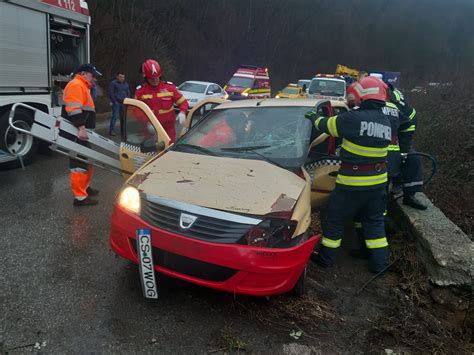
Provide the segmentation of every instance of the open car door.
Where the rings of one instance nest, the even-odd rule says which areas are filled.
[[[312,185],[311,188],[311,206],[313,210],[320,208],[327,204],[329,199],[330,194],[335,187],[336,179],[340,164],[340,159],[335,153],[337,144],[337,140],[322,132],[321,134],[313,138],[307,160],[304,167],[311,178]],[[328,117],[334,115],[333,107],[329,101],[325,101],[318,104],[316,108],[317,115]]]
[[[127,98],[124,101],[124,115],[122,123],[121,141],[120,148],[120,161],[123,177],[127,178],[143,165],[168,147],[171,143],[170,138],[148,105],[141,101],[133,99]]]
[[[182,129],[180,133],[180,137],[185,134],[188,130],[201,120],[205,115],[211,111],[217,106],[221,104],[230,101],[225,99],[214,97],[216,98],[208,98],[196,104],[188,113],[184,124]]]

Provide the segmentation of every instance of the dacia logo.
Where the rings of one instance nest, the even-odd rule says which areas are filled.
[[[197,216],[195,216],[185,213],[181,213],[179,223],[179,227],[184,230],[186,230],[190,228],[194,223],[197,219]]]

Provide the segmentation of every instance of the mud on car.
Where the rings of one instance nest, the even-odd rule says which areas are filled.
[[[304,113],[313,108],[323,115],[333,115],[331,103],[327,101],[304,99],[300,100],[272,99],[237,101],[230,102],[220,99],[209,99],[197,105],[188,115],[182,135],[175,144],[169,147],[169,137],[145,104],[128,98],[125,102],[127,109],[121,148],[122,169],[128,178],[118,196],[111,222],[110,245],[117,254],[138,264],[136,230],[150,230],[154,271],[200,285],[232,293],[263,296],[285,293],[293,289],[298,293],[304,292],[305,273],[310,254],[321,236],[309,233],[311,210],[325,204],[335,183],[334,171],[338,169],[337,164],[329,164],[324,152],[317,149],[326,136],[311,137],[312,128]]]

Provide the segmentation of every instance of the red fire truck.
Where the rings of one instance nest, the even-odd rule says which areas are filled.
[[[51,114],[60,114],[62,99],[62,91],[66,84],[72,77],[71,73],[82,63],[89,62],[89,53],[90,41],[89,37],[90,17],[87,4],[84,0],[0,0],[0,146],[0,164],[14,165],[18,164],[18,156],[22,157],[24,163],[29,163],[38,147],[38,141],[31,136],[12,129],[8,123],[8,117],[11,106],[15,103],[24,103]],[[31,111],[19,109],[15,116],[16,126],[28,129],[33,120]]]

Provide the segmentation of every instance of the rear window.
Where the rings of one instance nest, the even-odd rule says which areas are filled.
[[[205,91],[207,87],[207,85],[202,84],[185,82],[186,83],[181,84],[178,88],[181,92],[182,91],[197,93],[205,93]]]
[[[248,88],[252,88],[254,83],[254,79],[241,77],[235,77],[235,76],[231,78],[228,84],[229,86],[240,87]]]
[[[345,96],[345,82],[343,81],[332,80],[322,79],[313,79],[310,85],[308,90],[309,94],[315,94],[331,96]]]
[[[299,88],[291,87],[285,87],[282,91],[283,93],[292,94],[298,94],[299,92]]]

